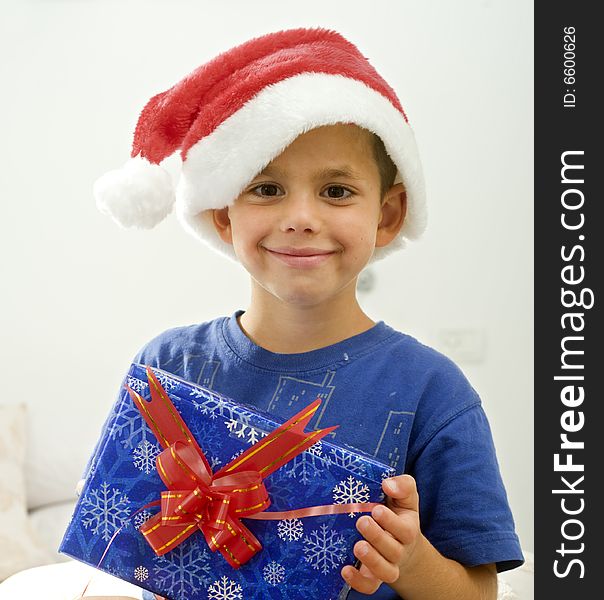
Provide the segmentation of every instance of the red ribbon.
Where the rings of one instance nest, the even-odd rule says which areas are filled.
[[[320,506],[281,512],[264,512],[271,502],[263,482],[265,478],[336,428],[336,426],[304,433],[304,429],[320,405],[319,398],[215,473],[211,469],[206,457],[149,366],[146,369],[152,400],[147,401],[127,385],[128,393],[164,449],[156,459],[157,470],[167,489],[161,492],[161,511],[142,525],[140,530],[157,555],[165,554],[200,529],[212,551],[218,550],[235,570],[245,563],[263,547],[253,534],[241,521],[243,517],[255,519],[281,519],[328,514],[359,512],[371,510],[378,503],[366,503]]]

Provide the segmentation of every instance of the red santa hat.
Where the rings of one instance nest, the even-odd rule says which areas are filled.
[[[337,32],[321,28],[300,28],[271,33],[248,41],[221,54],[195,70],[171,88],[151,98],[141,113],[136,127],[130,161],[120,170],[107,173],[95,183],[94,192],[98,208],[124,227],[151,228],[165,218],[175,203],[178,217],[186,230],[229,257],[237,260],[231,245],[224,243],[215,231],[210,210],[231,205],[251,179],[301,134],[316,127],[338,123],[354,123],[378,135],[398,170],[395,182],[403,182],[407,193],[407,215],[400,233],[387,247],[375,249],[373,261],[403,246],[405,239],[415,239],[423,232],[426,222],[425,190],[421,165],[414,136],[400,102],[393,90],[354,45]],[[182,159],[180,178],[175,191],[169,173],[159,164],[178,151]]]

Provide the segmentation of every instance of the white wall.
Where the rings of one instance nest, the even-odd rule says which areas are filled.
[[[373,2],[308,0],[302,3],[180,0],[96,1],[0,0],[0,73],[2,88],[0,119],[2,296],[1,307],[3,401],[26,400],[32,408],[32,469],[44,473],[45,462],[78,451],[78,466],[63,470],[64,485],[69,491],[83,466],[132,356],[151,336],[168,327],[206,320],[246,307],[249,292],[245,273],[184,233],[173,217],[151,232],[126,232],[95,211],[90,188],[96,177],[126,160],[137,115],[147,100],[214,55],[253,36],[293,26],[325,26],[337,29],[357,45],[397,91],[415,129],[427,176],[430,222],[424,240],[375,265],[376,288],[360,297],[368,313],[449,353],[440,336],[444,329],[470,329],[485,339],[482,360],[459,363],[481,395],[492,426],[501,467],[523,547],[533,551],[533,332],[532,243],[533,19],[531,2],[478,0]],[[44,430],[52,426],[62,432],[58,442],[49,446]],[[164,293],[150,292],[159,280]]]

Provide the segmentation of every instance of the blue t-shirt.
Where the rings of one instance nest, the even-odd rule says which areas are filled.
[[[391,466],[397,474],[408,473],[416,479],[420,500],[420,519],[422,532],[443,555],[467,566],[497,562],[498,572],[522,565],[523,558],[499,469],[489,425],[477,394],[461,371],[450,359],[380,321],[369,330],[324,348],[296,354],[273,353],[255,344],[244,333],[236,320],[244,311],[237,311],[230,317],[224,317],[200,324],[170,329],[150,341],[135,357],[134,361],[162,369],[286,420],[318,396],[323,402],[308,427],[315,428],[340,425],[331,435],[334,442],[351,446]],[[375,594],[368,596],[350,590],[349,600],[366,598],[393,600],[399,596],[384,583]]]

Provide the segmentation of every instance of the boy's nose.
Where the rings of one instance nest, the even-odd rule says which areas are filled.
[[[320,203],[314,197],[312,193],[301,192],[292,194],[281,204],[283,211],[281,219],[280,227],[282,231],[303,231],[316,232],[320,230]]]

